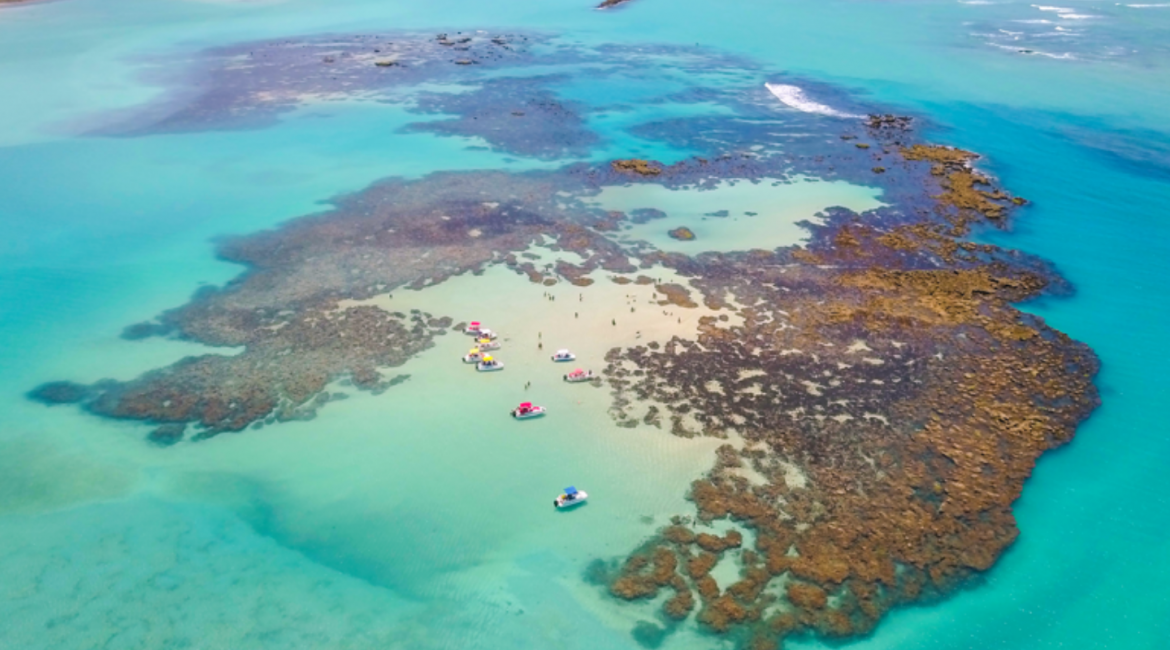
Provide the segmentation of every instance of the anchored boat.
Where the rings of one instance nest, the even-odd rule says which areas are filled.
[[[479,348],[472,348],[467,355],[463,356],[462,359],[464,363],[477,363],[482,360],[482,354]]]
[[[471,335],[479,335],[482,325],[479,321],[471,321],[465,329],[465,333]]]
[[[517,408],[512,410],[511,414],[516,419],[528,419],[540,417],[545,415],[546,411],[544,407],[534,405],[530,402],[522,402]]]
[[[567,349],[560,349],[551,357],[554,362],[567,362],[575,360],[576,356]]]
[[[591,370],[587,371],[579,368],[563,376],[565,382],[576,383],[589,381],[594,377],[594,373]]]
[[[483,372],[496,371],[504,369],[504,363],[494,359],[491,355],[485,355],[476,365],[477,371]]]
[[[564,493],[557,497],[554,501],[555,508],[560,509],[566,509],[580,504],[586,501],[588,497],[587,493],[579,490],[572,486],[570,486],[564,489]]]
[[[477,342],[477,346],[480,350],[485,351],[499,349],[500,347],[500,342],[488,338],[480,338]]]

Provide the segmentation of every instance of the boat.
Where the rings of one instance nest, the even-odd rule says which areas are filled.
[[[579,368],[563,376],[565,382],[576,383],[592,380],[595,374],[591,371],[587,371]]]
[[[477,346],[479,349],[484,351],[498,349],[500,348],[500,343],[491,339],[487,338],[480,338],[477,342]]]
[[[533,405],[531,402],[524,402],[511,412],[512,416],[517,419],[529,419],[543,416],[546,412],[545,407]]]
[[[471,321],[465,329],[465,333],[471,335],[477,335],[481,332],[482,324],[478,321]]]
[[[484,355],[482,359],[476,365],[477,371],[483,372],[496,371],[501,370],[505,367],[503,363],[495,359],[490,355]]]
[[[477,333],[480,339],[494,340],[498,337],[497,333],[487,328],[481,328]]]
[[[580,504],[586,501],[588,497],[587,493],[579,490],[572,486],[570,486],[564,489],[564,493],[557,497],[554,501],[555,508],[560,509],[566,509]]]
[[[554,362],[566,362],[575,360],[576,356],[567,349],[560,349],[551,357]]]
[[[472,348],[467,355],[463,356],[462,359],[464,363],[478,363],[482,358],[482,354],[479,348]]]

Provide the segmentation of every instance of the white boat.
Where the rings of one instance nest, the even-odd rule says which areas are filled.
[[[501,346],[499,342],[488,338],[482,338],[477,341],[477,347],[483,351],[499,349]]]
[[[483,356],[479,348],[472,348],[467,355],[463,355],[462,359],[464,363],[477,363],[481,360]]]
[[[576,356],[567,349],[561,349],[551,356],[552,360],[555,362],[567,362],[576,360]]]
[[[481,331],[482,327],[481,323],[477,321],[471,321],[465,329],[465,333],[471,335],[479,335]]]
[[[497,333],[487,328],[481,328],[477,333],[480,339],[494,340],[498,337]]]
[[[576,383],[589,381],[594,378],[594,374],[591,370],[587,371],[582,369],[577,369],[563,376],[565,382]]]
[[[504,368],[504,364],[489,355],[485,355],[476,365],[477,371],[486,372],[502,370]]]
[[[530,402],[524,402],[511,412],[512,416],[516,419],[528,419],[540,417],[545,415],[546,411],[544,407],[534,405]]]
[[[587,493],[579,490],[572,486],[565,488],[564,493],[558,496],[554,501],[555,508],[560,509],[566,509],[580,504],[586,501],[588,497]]]

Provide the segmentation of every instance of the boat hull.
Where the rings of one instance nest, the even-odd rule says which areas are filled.
[[[491,372],[503,370],[505,364],[500,363],[490,366],[485,366],[482,362],[478,362],[476,366],[477,371],[482,372]]]
[[[512,410],[512,415],[515,419],[520,420],[533,419],[542,417],[547,413],[542,407],[537,410],[535,410],[522,414],[517,410]]]
[[[554,355],[550,358],[555,362],[565,362],[576,361],[576,355],[571,355],[564,357],[558,357]]]
[[[556,509],[561,510],[571,509],[586,502],[589,496],[584,492],[578,492],[578,496],[571,500],[565,500],[559,497],[554,500],[554,505]]]
[[[593,379],[595,377],[591,372],[586,374],[578,376],[571,376],[567,374],[563,376],[564,381],[571,383],[580,383],[587,382]]]

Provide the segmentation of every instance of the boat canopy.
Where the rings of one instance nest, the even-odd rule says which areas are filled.
[[[532,405],[533,406],[531,402],[524,402],[520,404],[520,408],[532,408]]]
[[[565,494],[569,496],[577,495],[578,491],[575,487],[569,486],[564,489]]]
[[[562,355],[567,355],[571,352],[567,349],[559,349],[556,354],[559,356]]]
[[[584,370],[579,368],[577,368],[570,374],[584,374]]]
[[[482,324],[478,321],[471,321],[469,325],[470,328],[474,328],[477,329]]]
[[[472,348],[471,350],[470,348],[469,354],[474,355],[479,353],[479,349],[477,348]]]
[[[483,361],[488,362],[489,362],[493,361],[493,357],[490,355],[486,355],[483,357]]]

